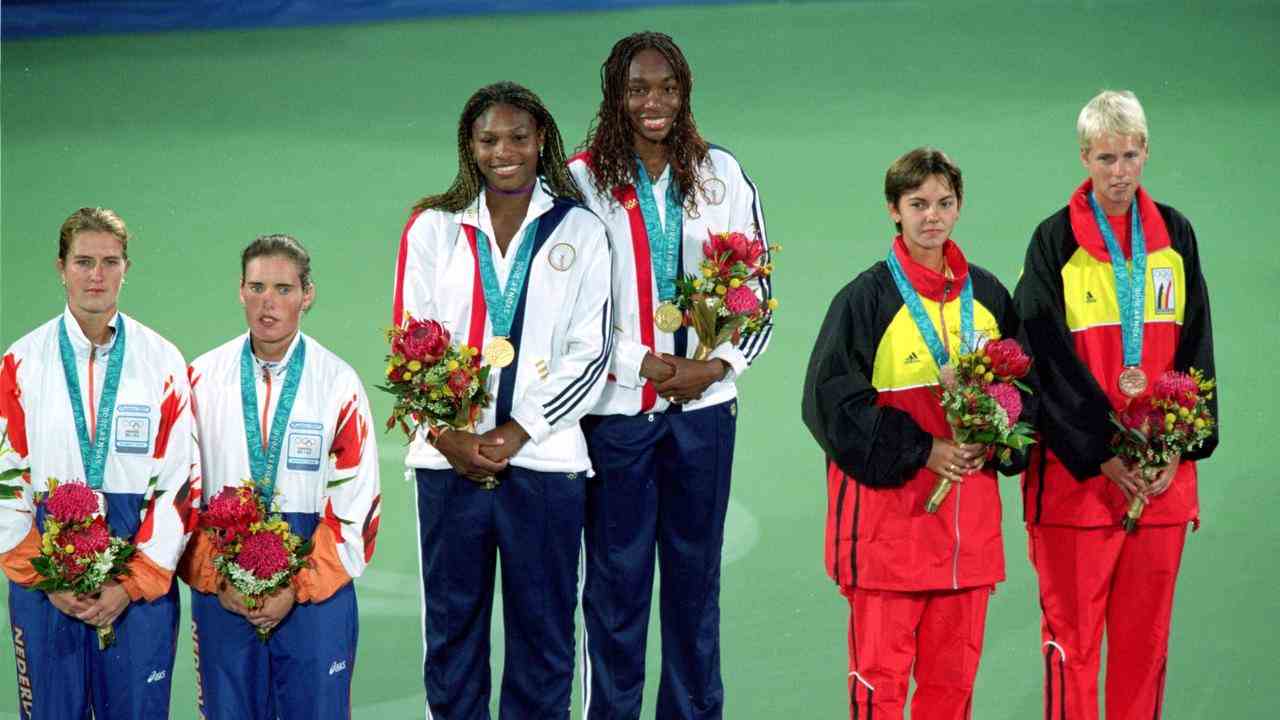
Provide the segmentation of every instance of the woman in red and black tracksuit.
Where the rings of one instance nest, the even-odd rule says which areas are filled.
[[[973,327],[966,344],[1018,336],[1021,327],[1008,292],[990,272],[970,264],[950,237],[962,203],[962,177],[959,169],[938,149],[918,148],[897,159],[886,175],[885,191],[890,215],[901,233],[893,242],[887,258],[857,276],[833,299],[810,360],[803,399],[804,420],[827,456],[829,501],[826,536],[826,568],[850,603],[850,717],[902,718],[912,667],[917,686],[912,704],[911,719],[969,718],[990,592],[1004,577],[1000,500],[995,466],[985,446],[955,444],[938,397],[939,369],[962,344],[962,327]],[[957,482],[936,513],[926,513],[925,505],[940,477]],[[1016,456],[999,470],[1012,475],[1024,460]]]

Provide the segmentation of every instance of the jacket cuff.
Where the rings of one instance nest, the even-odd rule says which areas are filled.
[[[612,370],[617,384],[624,388],[633,389],[640,387],[645,383],[640,374],[641,366],[646,355],[650,352],[648,347],[643,344],[632,341],[615,340],[612,362]]]
[[[542,444],[554,431],[540,411],[538,401],[525,401],[511,411],[511,418],[521,426],[530,437],[530,441],[536,444]]]
[[[730,372],[726,374],[724,381],[732,381],[743,374],[749,366],[744,354],[738,347],[730,343],[724,343],[713,350],[709,357],[711,359],[719,359],[729,364]]]
[[[37,583],[40,577],[31,564],[32,560],[40,555],[41,543],[41,537],[33,522],[27,534],[18,544],[8,551],[0,554],[0,563],[6,577],[18,585],[29,588]]]
[[[178,565],[177,572],[179,577],[195,591],[208,594],[216,593],[219,582],[219,575],[212,562],[216,552],[213,542],[205,532],[197,530],[192,536]]]
[[[144,553],[140,551],[134,554],[127,564],[131,574],[120,577],[119,581],[133,601],[145,600],[151,602],[167,594],[171,586],[173,573],[159,566]]]
[[[296,602],[320,602],[326,600],[348,583],[351,579],[342,563],[336,547],[337,542],[332,530],[327,524],[321,523],[311,538],[313,547],[308,559],[308,565],[300,571],[292,578],[291,583],[296,595]]]

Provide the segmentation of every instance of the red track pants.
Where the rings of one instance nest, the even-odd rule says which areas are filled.
[[[1167,660],[1167,649],[1175,583],[1186,535],[1186,526],[1141,526],[1129,536],[1119,528],[1082,528],[1047,526],[1029,526],[1030,558],[1039,576],[1044,664],[1045,720],[1098,720],[1098,685],[1101,643],[1105,626],[1107,639],[1106,720],[1148,720],[1160,718]]]
[[[914,668],[916,689],[911,706],[911,720],[969,720],[973,687],[981,653],[987,607],[992,588],[986,586],[952,591],[900,592],[842,588],[851,608],[849,635],[850,670],[849,679],[850,714],[853,720],[902,720],[908,692],[908,682]]]

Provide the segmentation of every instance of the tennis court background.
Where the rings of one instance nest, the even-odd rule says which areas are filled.
[[[568,145],[578,144],[599,100],[598,68],[615,38],[641,28],[669,31],[685,49],[695,73],[694,111],[705,136],[733,151],[760,187],[771,241],[782,243],[775,289],[782,303],[771,348],[743,379],[739,434],[722,588],[723,667],[729,719],[845,717],[846,605],[822,572],[824,487],[820,455],[799,420],[799,393],[808,352],[830,297],[852,276],[884,255],[892,231],[881,196],[884,169],[901,152],[924,143],[945,148],[965,170],[965,205],[955,235],[971,258],[1014,286],[1030,231],[1083,179],[1073,133],[1079,107],[1101,87],[1132,88],[1147,106],[1152,144],[1144,183],[1157,199],[1175,205],[1195,223],[1213,302],[1223,427],[1222,446],[1201,471],[1202,529],[1188,540],[1175,611],[1165,717],[1274,717],[1278,571],[1274,464],[1278,293],[1275,129],[1280,126],[1276,33],[1280,12],[1273,3],[1223,3],[1202,7],[1157,2],[1071,3],[815,2],[469,18],[277,30],[152,34],[3,42],[0,75],[0,346],[59,312],[63,296],[52,267],[57,225],[77,206],[117,208],[136,235],[122,308],[177,343],[189,360],[244,328],[236,296],[238,251],[259,232],[291,232],[312,250],[319,298],[303,327],[357,368],[371,387],[380,372],[396,242],[412,201],[446,186],[455,172],[455,123],[461,104],[478,85],[507,78],[535,88],[555,113]],[[377,556],[358,586],[362,628],[354,690],[355,717],[421,717],[423,695],[412,487],[402,480],[400,438],[378,435],[385,503]],[[992,600],[975,704],[976,718],[1033,718],[1041,715],[1037,606],[1015,480],[1002,480],[1008,577]],[[185,620],[174,677],[173,717],[195,718],[191,646]],[[0,720],[16,717],[11,638],[0,643]],[[645,715],[651,718],[660,646],[651,632]],[[494,696],[501,673],[500,611],[495,610]],[[370,389],[376,416],[385,417],[387,399]]]

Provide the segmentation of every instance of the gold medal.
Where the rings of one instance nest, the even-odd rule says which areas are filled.
[[[1118,378],[1118,386],[1122,394],[1130,398],[1135,398],[1143,394],[1148,385],[1148,379],[1144,372],[1139,367],[1133,366],[1123,368]]]
[[[668,333],[672,333],[679,329],[683,324],[683,315],[679,309],[672,303],[668,302],[664,302],[656,309],[654,317],[657,328],[662,331]]]
[[[499,368],[504,368],[510,365],[515,357],[515,348],[506,337],[495,337],[485,346],[482,352],[484,358],[489,365]]]

